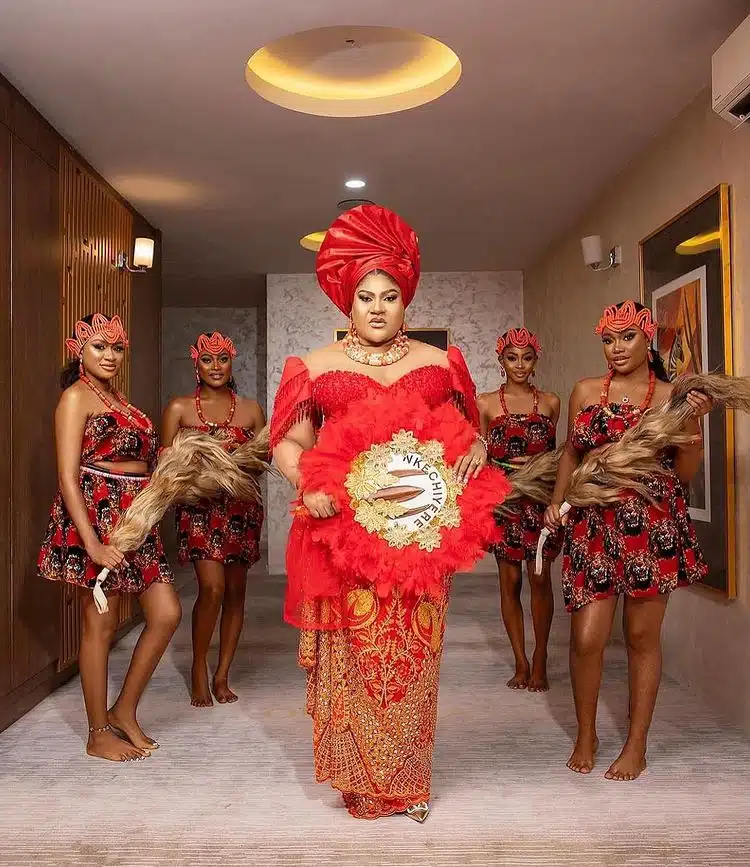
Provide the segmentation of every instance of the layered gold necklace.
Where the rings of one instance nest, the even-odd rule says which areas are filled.
[[[409,351],[409,339],[400,328],[391,346],[384,352],[370,351],[363,346],[355,329],[351,327],[342,342],[344,353],[355,362],[371,366],[385,366],[395,363],[407,355]]]

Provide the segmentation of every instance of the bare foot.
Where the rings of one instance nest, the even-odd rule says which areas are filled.
[[[609,780],[622,781],[632,781],[638,778],[645,770],[647,765],[645,751],[642,747],[636,746],[630,746],[626,743],[620,755],[612,764],[606,773],[605,778]]]
[[[149,752],[138,748],[117,736],[110,730],[89,733],[86,751],[89,756],[117,762],[142,760],[149,756]]]
[[[510,689],[519,690],[527,689],[530,673],[530,667],[528,661],[524,661],[523,663],[516,663],[516,670],[514,675],[506,684]]]
[[[586,738],[582,738],[580,734],[572,753],[567,763],[567,767],[574,772],[586,775],[591,773],[594,767],[596,755],[599,747],[599,739],[595,736],[593,740]]]
[[[119,736],[128,741],[137,748],[145,751],[148,753],[159,748],[158,742],[146,735],[140,727],[135,717],[129,718],[123,714],[119,713],[116,705],[108,711],[108,721],[114,732]]]
[[[545,692],[549,690],[549,685],[547,673],[547,663],[546,656],[540,657],[535,654],[533,660],[530,678],[528,684],[528,690],[531,692]]]
[[[213,702],[209,688],[207,666],[193,664],[191,676],[191,705],[195,707],[209,707],[213,706]]]
[[[213,693],[218,703],[233,703],[238,701],[238,697],[233,691],[228,688],[227,678],[220,678],[215,675],[213,681]]]

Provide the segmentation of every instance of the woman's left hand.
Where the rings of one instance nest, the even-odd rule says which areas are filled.
[[[471,478],[476,478],[487,463],[487,453],[484,444],[478,439],[476,439],[466,454],[458,458],[453,468],[454,471],[459,480],[466,484]]]
[[[712,398],[700,391],[693,390],[687,393],[686,399],[692,410],[692,417],[699,418],[709,413],[714,407],[714,402]]]

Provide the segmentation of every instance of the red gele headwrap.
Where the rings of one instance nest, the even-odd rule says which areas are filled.
[[[214,332],[209,336],[203,334],[199,337],[195,344],[190,347],[191,358],[196,363],[202,353],[206,352],[212,355],[218,355],[224,352],[228,353],[233,360],[237,354],[236,349],[231,338],[225,336],[218,332]]]
[[[606,327],[617,332],[635,327],[639,328],[650,342],[657,330],[658,325],[653,319],[650,310],[645,307],[639,310],[633,300],[628,300],[619,305],[611,305],[606,308],[595,330],[595,334],[601,334]]]
[[[405,307],[412,301],[420,275],[420,258],[417,234],[399,215],[381,206],[365,204],[348,211],[335,220],[327,232],[318,254],[316,264],[317,277],[322,290],[345,315],[350,315],[357,286],[365,276],[375,270],[384,270],[400,287]]]
[[[120,317],[116,315],[110,319],[99,312],[93,315],[91,324],[81,320],[77,321],[74,328],[75,338],[67,338],[65,342],[66,348],[71,355],[78,357],[82,354],[85,344],[95,336],[102,336],[107,343],[112,344],[120,343],[127,347],[129,343],[128,337]]]
[[[513,346],[520,349],[524,349],[530,347],[535,351],[538,356],[541,352],[541,347],[536,336],[526,328],[511,328],[497,340],[497,355],[501,355],[505,348],[509,346]]]

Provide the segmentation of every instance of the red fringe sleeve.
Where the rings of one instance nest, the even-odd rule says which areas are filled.
[[[313,419],[313,407],[311,383],[308,370],[301,358],[292,356],[287,359],[275,397],[273,411],[270,423],[270,447],[272,451],[296,424],[306,419]]]
[[[450,346],[447,353],[450,367],[454,400],[457,407],[465,416],[470,423],[478,430],[480,426],[480,417],[476,401],[476,388],[461,351],[455,346]]]

